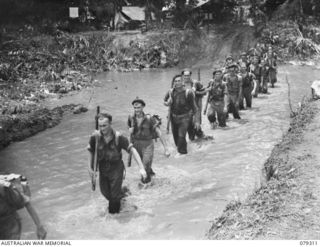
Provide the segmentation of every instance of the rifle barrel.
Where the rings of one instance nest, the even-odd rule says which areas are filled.
[[[94,174],[93,175],[91,178],[92,188],[93,191],[95,191],[96,185],[96,177],[97,165],[97,161],[98,145],[98,138],[96,138],[94,158],[93,171]],[[98,115],[100,112],[100,106],[97,106],[96,114],[95,119],[95,129],[98,130]]]
[[[97,106],[96,110],[95,123],[95,129],[98,130],[98,115],[100,112],[100,106]]]

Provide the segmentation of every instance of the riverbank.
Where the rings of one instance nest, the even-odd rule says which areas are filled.
[[[320,209],[319,176],[320,172],[319,168],[320,158],[319,140],[320,132],[319,124],[320,120],[320,101],[312,101],[303,103],[297,115],[292,119],[289,130],[284,136],[281,142],[274,148],[270,157],[266,162],[264,168],[264,172],[268,180],[266,184],[257,190],[243,202],[237,201],[229,203],[220,217],[214,219],[211,228],[207,234],[207,238],[214,240],[222,239],[226,240],[237,239],[318,239],[320,236],[320,229],[319,225],[320,217]]]
[[[201,60],[206,63],[213,61],[222,63],[225,57],[230,54],[237,54],[246,48],[254,45],[253,30],[247,26],[233,25],[227,28],[215,27],[208,32],[204,30],[174,30],[163,32],[150,32],[144,33],[136,32],[120,33],[116,32],[112,33],[101,31],[72,34],[60,32],[55,36],[43,35],[32,37],[17,38],[9,34],[3,38],[0,53],[1,57],[0,66],[0,121],[1,137],[0,150],[13,141],[19,141],[48,127],[56,125],[60,120],[60,114],[57,114],[56,109],[43,109],[42,103],[49,98],[59,98],[71,93],[76,93],[85,88],[96,86],[94,78],[97,72],[110,71],[129,72],[155,68],[169,68],[177,65],[184,66],[190,66]],[[221,43],[228,37],[228,44]]]
[[[0,117],[0,150],[6,147],[11,143],[17,141],[21,141],[35,134],[48,128],[51,128],[59,124],[65,114],[75,113],[76,114],[87,111],[87,109],[81,105],[70,104],[52,108],[54,109],[48,109],[44,107],[38,106],[34,106],[32,110],[29,107],[29,111],[22,111],[17,114],[17,110],[18,106],[15,107],[12,114],[5,114]]]

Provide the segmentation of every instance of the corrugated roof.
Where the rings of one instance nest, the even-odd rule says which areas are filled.
[[[132,20],[144,21],[145,19],[145,9],[144,7],[130,6],[123,6],[122,8],[122,12],[126,15]]]
[[[196,5],[195,8],[199,7],[209,2],[211,0],[198,0]]]

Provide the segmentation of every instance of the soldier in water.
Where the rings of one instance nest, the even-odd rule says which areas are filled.
[[[240,70],[242,78],[242,95],[240,99],[239,106],[240,110],[243,110],[244,108],[244,101],[246,102],[246,106],[247,108],[251,108],[252,106],[252,98],[255,93],[257,85],[255,75],[252,73],[247,71],[247,66],[246,68],[245,64],[242,64],[240,68]]]
[[[164,98],[164,105],[169,106],[171,110],[170,116],[172,132],[175,144],[177,146],[178,156],[182,155],[187,154],[187,149],[186,134],[189,127],[192,123],[194,115],[198,114],[198,109],[195,102],[195,98],[194,93],[190,90],[185,88],[182,79],[182,75],[177,75],[173,77],[172,83],[173,87],[167,92]],[[195,118],[195,129],[199,131],[200,127],[199,118]]]
[[[25,207],[33,220],[36,226],[36,231],[38,239],[46,239],[47,232],[43,226],[38,215],[36,211],[33,207],[31,201],[31,193],[29,188],[27,182],[26,178],[20,175],[16,174],[11,174],[7,175],[0,175],[0,239],[2,240],[6,239],[19,240],[21,236],[21,232],[22,228],[21,224],[21,220],[16,211]]]
[[[237,67],[239,67],[235,64],[232,64],[227,67],[228,69],[228,74],[224,75],[223,79],[227,86],[228,92],[228,98],[229,107],[228,111],[232,113],[233,113],[233,117],[236,119],[241,119],[239,113],[239,103],[242,96],[242,77],[236,73]]]
[[[209,136],[205,136],[201,128],[201,124],[202,120],[201,118],[202,104],[202,100],[207,91],[206,90],[203,86],[200,81],[195,81],[191,78],[192,72],[190,69],[186,68],[182,71],[182,76],[184,85],[186,89],[194,91],[193,92],[195,97],[195,101],[198,109],[198,113],[193,116],[193,120],[191,124],[188,129],[188,132],[189,138],[192,142],[196,137],[199,139],[203,138],[206,139],[210,138]],[[197,120],[200,124],[200,128],[197,130],[195,127],[196,118],[198,118]]]
[[[213,130],[215,128],[217,124],[216,120],[218,120],[218,125],[221,127],[226,127],[226,118],[228,102],[228,92],[227,87],[222,81],[223,74],[222,69],[216,69],[213,73],[213,80],[210,81],[208,87],[208,94],[206,103],[204,109],[204,114],[208,114],[207,116]],[[207,110],[208,105],[209,103],[209,109],[207,113]]]
[[[143,110],[146,105],[145,101],[141,99],[137,98],[131,102],[134,109],[134,114],[128,116],[128,126],[133,146],[137,151],[141,159],[147,174],[146,180],[142,182],[148,183],[155,174],[152,168],[152,164],[154,153],[154,143],[153,139],[159,138],[163,146],[165,155],[168,157],[170,156],[165,140],[162,137],[160,127],[161,122],[160,118],[156,115],[145,114]]]
[[[143,181],[148,177],[142,162],[138,153],[131,143],[130,145],[128,138],[112,128],[112,116],[107,113],[100,113],[98,116],[98,120],[99,130],[97,130],[90,136],[88,150],[90,154],[89,161],[89,172],[91,176],[94,176],[94,160],[95,152],[97,152],[97,156],[99,176],[99,180],[100,190],[103,196],[109,201],[109,205],[108,209],[110,214],[120,213],[121,200],[123,196],[122,191],[122,187],[124,171],[124,164],[122,158],[122,150],[124,150],[131,153],[138,164],[140,173]]]

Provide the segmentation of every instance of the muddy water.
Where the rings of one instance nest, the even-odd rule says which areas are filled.
[[[157,174],[153,185],[148,188],[138,188],[139,173],[136,164],[127,169],[127,175],[124,183],[130,189],[131,195],[127,197],[120,215],[112,216],[106,214],[107,203],[98,191],[92,193],[86,168],[88,155],[85,149],[89,135],[94,127],[95,106],[99,105],[114,116],[114,127],[126,133],[126,118],[131,109],[130,101],[138,95],[147,102],[146,112],[160,114],[164,120],[163,131],[166,124],[166,109],[162,104],[163,97],[170,84],[171,79],[176,70],[140,72],[127,74],[112,73],[100,75],[95,89],[84,90],[80,94],[47,103],[53,106],[58,104],[75,103],[88,104],[89,99],[93,95],[89,105],[89,112],[81,115],[71,115],[66,117],[59,126],[36,135],[22,142],[12,144],[0,153],[0,163],[3,170],[24,174],[29,178],[33,194],[34,203],[48,230],[48,238],[53,239],[202,239],[210,225],[209,221],[218,216],[230,200],[243,199],[261,183],[261,168],[274,146],[288,127],[289,119],[287,92],[287,86],[284,82],[285,74],[289,74],[294,108],[304,95],[309,93],[310,80],[319,79],[319,71],[306,67],[283,66],[279,72],[279,82],[274,89],[270,89],[270,94],[261,96],[253,101],[253,109],[240,112],[242,120],[229,120],[227,129],[210,130],[206,118],[204,118],[204,132],[214,135],[214,141],[202,143],[188,143],[189,154],[180,158],[173,157],[176,153],[171,136],[166,135],[173,156],[165,159],[161,145],[156,142],[156,153],[154,163],[154,169]],[[34,238],[34,227],[31,220],[24,220],[24,232],[22,237],[26,239]],[[207,82],[211,74],[208,69],[202,68],[201,78]],[[24,219],[28,217],[22,209],[21,214]]]

